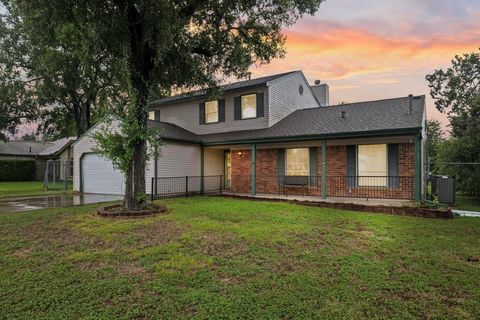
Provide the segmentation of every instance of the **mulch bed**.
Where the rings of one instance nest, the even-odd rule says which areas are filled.
[[[164,206],[156,204],[149,204],[145,210],[128,211],[124,209],[123,205],[113,205],[99,208],[96,210],[98,215],[103,217],[114,218],[119,218],[126,217],[130,218],[135,217],[142,217],[161,214],[165,214],[167,212],[167,208]]]
[[[324,207],[344,210],[368,212],[410,216],[433,218],[452,219],[454,216],[450,208],[413,207],[405,206],[400,207],[396,206],[372,205],[367,205],[351,203],[337,203],[318,201],[308,201],[292,200],[273,198],[258,198],[246,196],[226,195],[222,195],[225,197],[239,198],[251,200],[264,201],[284,202],[289,203],[317,207]]]

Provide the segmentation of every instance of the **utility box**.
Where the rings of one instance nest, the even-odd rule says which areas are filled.
[[[455,177],[450,176],[436,175],[432,175],[431,180],[432,194],[438,197],[439,202],[449,204],[455,204]]]

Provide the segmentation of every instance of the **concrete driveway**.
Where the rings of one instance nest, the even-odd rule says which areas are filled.
[[[61,195],[35,196],[11,198],[0,198],[0,213],[9,213],[33,210],[45,208],[64,207],[94,203],[112,201],[122,200],[123,196],[113,195],[91,194],[85,194],[71,195],[63,194]]]

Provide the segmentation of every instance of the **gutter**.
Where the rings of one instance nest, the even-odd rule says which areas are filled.
[[[302,141],[311,140],[334,139],[345,139],[354,137],[357,138],[373,137],[382,136],[391,136],[405,134],[416,134],[423,129],[420,127],[416,127],[414,128],[405,129],[385,130],[378,130],[367,132],[336,133],[316,135],[289,136],[285,137],[279,137],[257,138],[242,140],[234,140],[218,142],[210,142],[212,143],[202,141],[202,145],[209,146],[229,145],[234,144],[245,144],[260,143],[283,142],[288,142],[302,140]]]

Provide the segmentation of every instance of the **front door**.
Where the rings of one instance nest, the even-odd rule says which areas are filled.
[[[224,188],[229,190],[231,187],[231,155],[230,151],[227,151],[226,150],[224,160],[225,158],[225,178],[224,182],[225,182]]]

